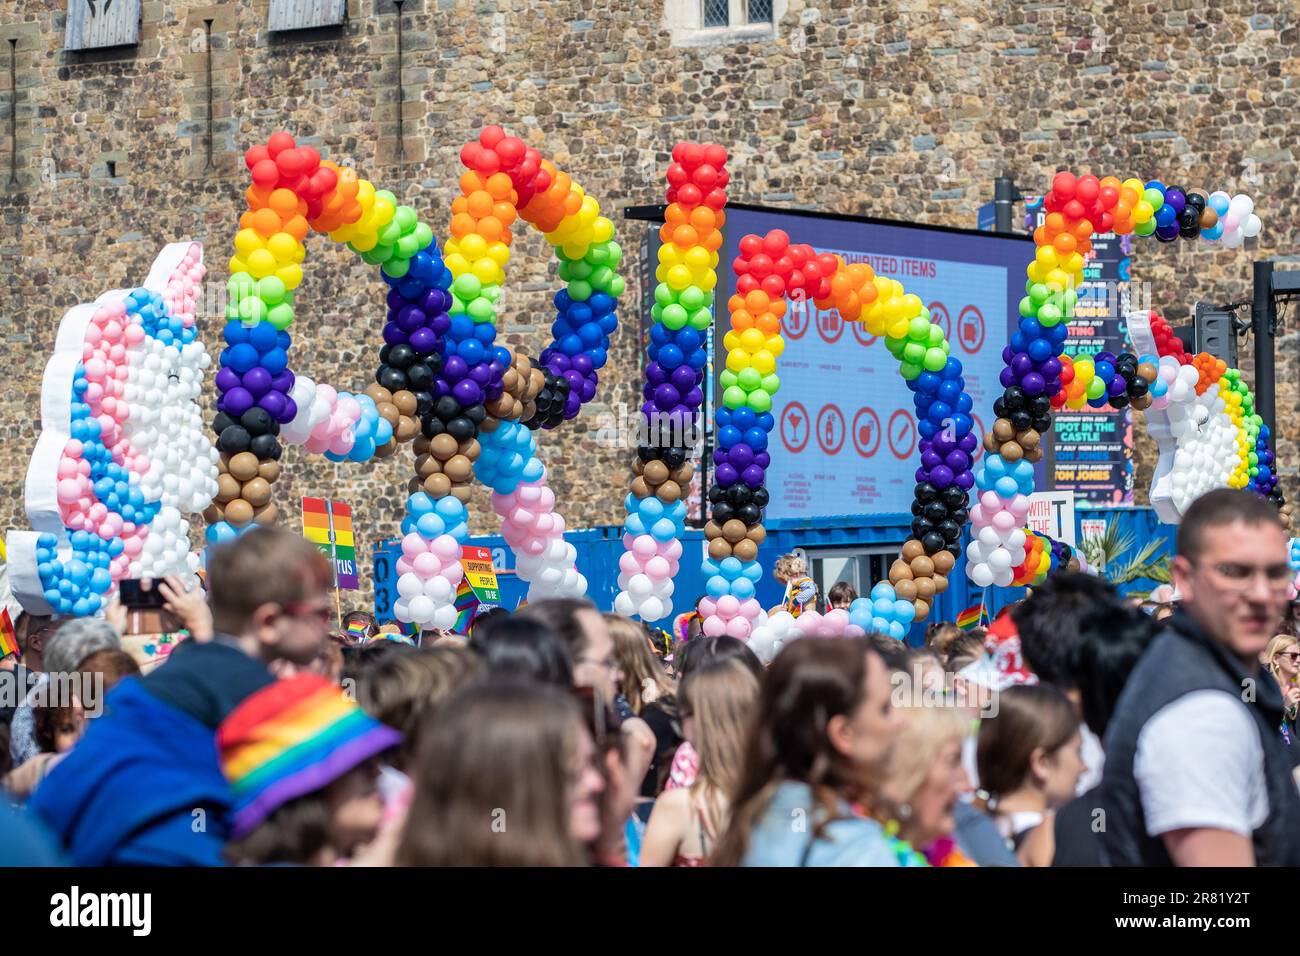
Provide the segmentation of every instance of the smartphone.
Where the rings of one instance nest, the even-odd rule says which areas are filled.
[[[122,606],[129,609],[162,609],[166,600],[157,587],[157,579],[124,579],[119,582],[119,601]]]

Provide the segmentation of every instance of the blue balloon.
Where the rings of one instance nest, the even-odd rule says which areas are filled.
[[[258,365],[259,356],[256,350],[251,344],[242,343],[229,347],[223,354],[224,364],[242,375]]]
[[[434,504],[434,511],[447,522],[465,521],[467,514],[465,506],[456,498],[450,495],[439,499]]]
[[[652,496],[640,500],[638,509],[644,520],[653,522],[663,516],[665,511],[663,502]]]
[[[720,562],[720,571],[723,576],[729,580],[733,580],[741,574],[742,564],[740,560],[733,556],[729,556]]]
[[[277,331],[272,323],[264,321],[249,329],[245,340],[260,353],[266,352],[279,345]],[[286,342],[284,347],[288,348]]]
[[[874,600],[888,600],[892,602],[896,597],[894,589],[889,583],[883,581],[876,584],[871,591],[871,598]]]
[[[705,587],[706,593],[712,598],[716,599],[726,595],[729,591],[729,585],[725,578],[716,575],[707,578]]]
[[[909,623],[914,619],[916,611],[913,603],[902,599],[895,601],[893,618],[904,623]]]
[[[894,600],[882,596],[873,600],[873,609],[875,616],[885,619],[891,619],[894,611]]]
[[[743,601],[755,596],[756,590],[754,583],[742,576],[732,580],[731,591],[732,595]]]
[[[1000,498],[1009,499],[1015,496],[1020,490],[1020,486],[1018,482],[1010,476],[1004,475],[994,481],[993,488]]]
[[[889,628],[888,632],[890,637],[901,640],[906,636],[906,629],[903,623],[896,621],[889,622]]]
[[[661,542],[667,542],[675,539],[678,533],[676,525],[669,519],[662,518],[655,522],[650,531],[651,535],[657,540]]]
[[[745,563],[742,572],[743,577],[753,582],[757,583],[762,577],[762,568],[758,561],[754,560]]]
[[[423,514],[417,519],[415,524],[416,530],[422,537],[431,540],[444,533],[446,529],[446,523],[438,514],[430,512]]]

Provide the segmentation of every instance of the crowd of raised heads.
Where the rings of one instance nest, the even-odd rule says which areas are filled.
[[[791,639],[765,664],[737,638],[704,636],[688,613],[669,635],[580,600],[549,600],[478,616],[469,634],[404,635],[360,612],[337,618],[328,565],[315,546],[287,531],[261,528],[212,550],[203,586],[167,581],[168,606],[192,636],[144,674],[123,645],[113,618],[58,621],[23,614],[18,623],[19,654],[4,659],[5,699],[0,856],[6,863],[141,866],[1138,866],[1300,864],[1300,797],[1293,782],[1300,660],[1284,532],[1272,507],[1245,492],[1220,490],[1198,499],[1179,526],[1170,593],[1135,602],[1095,575],[1060,573],[977,629],[936,623],[918,647],[881,635]],[[807,562],[787,554],[774,569],[794,602],[806,601]],[[825,609],[853,602],[852,587],[838,583],[826,593]]]

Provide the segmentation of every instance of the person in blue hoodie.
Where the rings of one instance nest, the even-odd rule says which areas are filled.
[[[228,838],[232,796],[218,759],[215,728],[244,699],[274,681],[267,666],[277,659],[304,666],[316,659],[335,613],[329,595],[333,574],[323,554],[302,537],[281,529],[259,528],[214,549],[207,566],[215,636],[210,642],[184,641],[157,670],[142,678],[126,679],[107,695],[103,716],[91,722],[83,739],[50,772],[29,801],[29,811],[55,834],[74,865],[223,865],[222,849]]]
[[[729,826],[709,862],[713,866],[899,866],[899,858],[881,826],[869,816],[894,742],[903,724],[892,708],[888,668],[865,638],[806,638],[795,641],[782,650],[764,676],[758,722],[751,736]]]

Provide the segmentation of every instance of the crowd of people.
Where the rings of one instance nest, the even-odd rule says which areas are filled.
[[[479,616],[469,635],[429,634],[408,643],[359,611],[338,629],[328,564],[314,545],[285,530],[257,529],[211,552],[204,587],[166,581],[168,604],[192,636],[142,675],[112,619],[19,619],[18,647],[0,671],[11,691],[2,717],[0,860],[8,864],[402,866],[1128,866],[1300,864],[1300,797],[1296,785],[1300,644],[1290,606],[1286,535],[1272,506],[1244,492],[1219,489],[1193,504],[1179,527],[1173,573],[1178,599],[1169,616],[1135,605],[1098,576],[1057,574],[983,628],[930,627],[924,648],[879,636],[794,639],[766,666],[737,638],[704,636],[689,620],[673,638],[580,600],[548,600]],[[854,600],[848,585],[830,589],[829,607]],[[76,675],[72,700],[53,693],[65,675]],[[786,562],[783,581],[802,581],[807,570]]]

